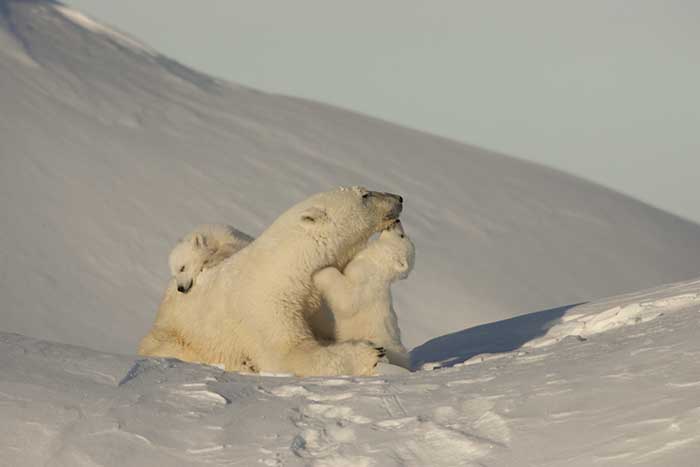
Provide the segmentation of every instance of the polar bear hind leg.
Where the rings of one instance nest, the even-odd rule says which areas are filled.
[[[168,358],[175,358],[184,361],[197,363],[203,361],[198,353],[182,342],[174,332],[169,332],[166,330],[154,328],[142,340],[140,344],[138,353],[141,355]]]

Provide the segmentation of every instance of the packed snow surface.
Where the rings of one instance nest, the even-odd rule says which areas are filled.
[[[223,222],[256,236],[292,203],[339,185],[357,184],[402,194],[406,200],[403,222],[417,249],[416,267],[409,279],[396,284],[394,296],[405,343],[411,348],[433,338],[477,324],[694,277],[700,276],[700,227],[606,189],[556,171],[318,103],[255,91],[216,80],[143,47],[124,35],[56,2],[0,0],[0,212],[3,218],[0,240],[1,330],[113,352],[132,353],[151,324],[168,277],[167,256],[177,239],[201,223]],[[221,60],[235,60],[235,43],[231,55]]]
[[[227,373],[216,368],[166,360],[121,356],[9,334],[0,334],[0,461],[1,465],[111,466],[197,465],[340,466],[585,466],[600,465],[695,466],[700,455],[700,339],[700,280],[670,285],[589,304],[535,313],[466,330],[436,339],[413,352],[424,360],[422,372],[374,377],[300,378]]]

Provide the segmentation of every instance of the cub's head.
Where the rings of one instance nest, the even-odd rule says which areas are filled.
[[[171,252],[169,258],[169,263],[171,275],[175,278],[177,285],[177,290],[182,293],[187,293],[192,287],[196,278],[207,263],[213,252],[208,246],[206,236],[201,234],[195,234],[185,238],[177,244]]]
[[[397,220],[381,232],[380,236],[368,247],[367,252],[378,266],[385,279],[392,281],[405,279],[413,269],[415,261],[415,248],[413,243],[406,234],[400,221]]]

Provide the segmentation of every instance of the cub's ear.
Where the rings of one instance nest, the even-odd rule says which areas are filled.
[[[305,225],[310,225],[319,224],[328,220],[327,212],[323,209],[318,207],[310,207],[303,211],[300,216],[301,221]]]
[[[196,248],[205,248],[207,245],[207,241],[206,236],[205,236],[201,234],[196,234],[193,240],[193,243]]]

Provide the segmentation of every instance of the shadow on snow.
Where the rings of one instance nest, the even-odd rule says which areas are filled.
[[[411,352],[412,367],[418,369],[423,363],[432,362],[439,362],[441,367],[449,367],[463,362],[478,354],[491,353],[501,353],[516,350],[529,341],[545,334],[549,328],[556,324],[566,311],[581,304],[579,303],[532,313],[504,320],[482,325],[434,338],[415,348]]]

